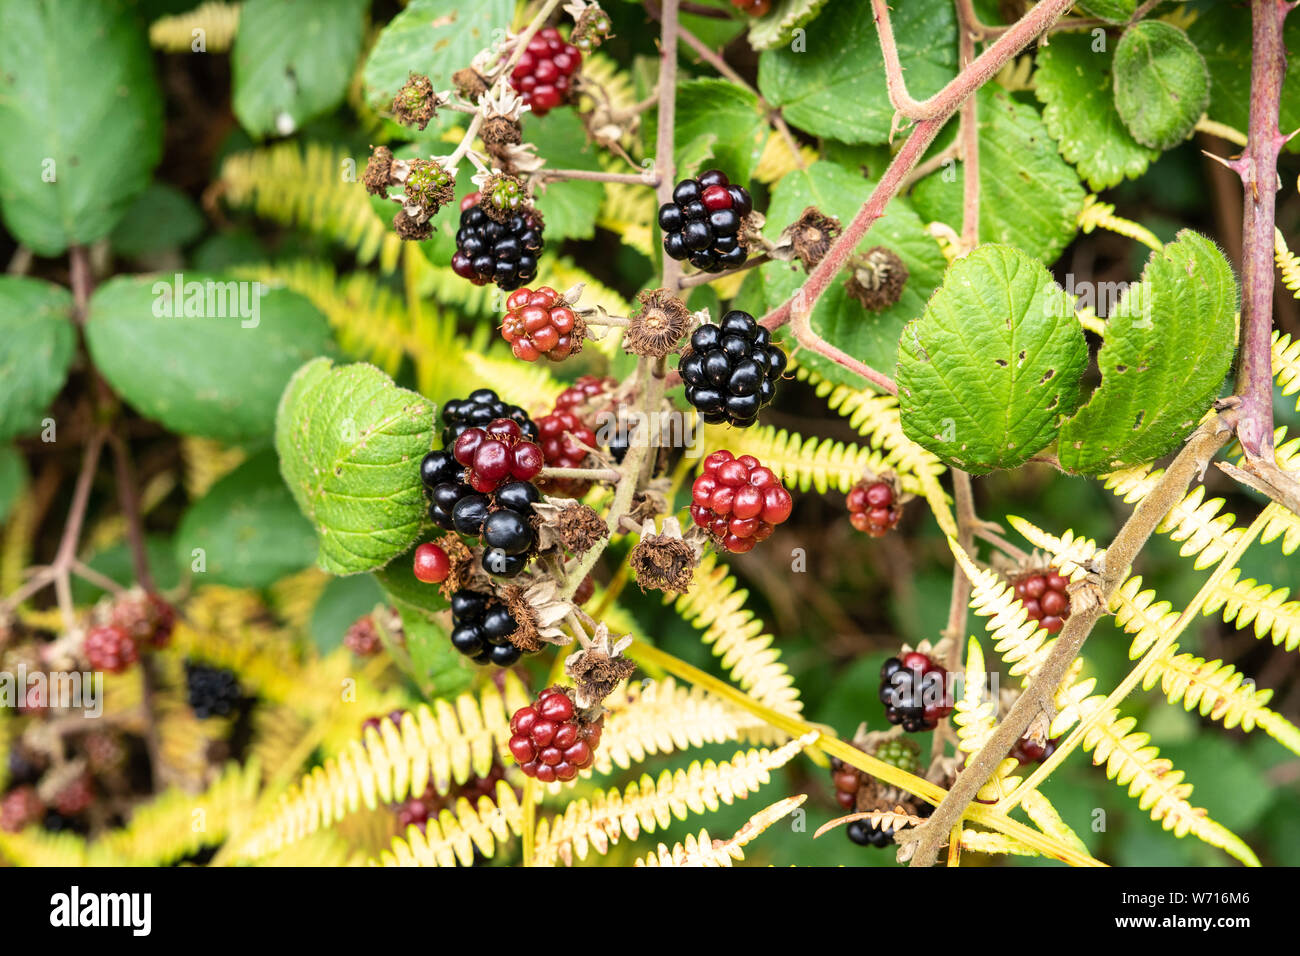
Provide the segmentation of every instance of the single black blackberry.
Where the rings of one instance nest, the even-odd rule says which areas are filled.
[[[502,290],[511,291],[519,288],[536,277],[539,257],[543,247],[543,224],[539,213],[533,209],[526,209],[512,216],[506,222],[495,222],[481,207],[479,193],[472,193],[462,202],[459,229],[456,235],[457,250],[451,261],[453,272],[479,286],[493,281]]]
[[[679,364],[679,372],[686,386],[686,400],[697,409],[706,423],[728,422],[739,427],[752,426],[760,409],[771,403],[775,395],[776,383],[785,370],[788,360],[780,346],[772,342],[769,330],[758,324],[750,314],[733,309],[724,315],[718,324],[706,323],[695,330]]]
[[[659,224],[664,233],[663,246],[666,255],[675,260],[686,260],[705,272],[720,272],[744,263],[749,253],[741,232],[743,220],[752,210],[752,198],[743,187],[731,184],[720,170],[709,170],[697,178],[681,180],[674,189],[671,202],[661,205],[658,215]]]
[[[480,664],[492,664],[503,667],[517,663],[523,652],[508,640],[509,635],[517,629],[517,623],[504,604],[489,594],[463,588],[452,595],[451,606],[453,625],[450,640],[455,649]]]
[[[939,720],[950,714],[953,708],[947,703],[946,670],[923,654],[915,651],[887,660],[882,667],[879,698],[886,708],[886,717],[891,724],[902,725],[906,732],[919,732],[935,729]]]
[[[534,514],[533,505],[539,501],[541,496],[535,485],[527,481],[512,481],[499,486],[492,495],[490,506],[482,525],[482,536],[485,547],[481,561],[482,567],[492,575],[502,577],[514,577],[522,571],[537,548],[537,535],[531,520]]]
[[[466,399],[450,401],[443,406],[442,413],[443,425],[442,442],[449,458],[456,438],[467,429],[473,427],[486,427],[493,419],[504,418],[517,422],[527,440],[536,442],[539,434],[536,425],[521,407],[506,403],[491,389],[484,388],[473,391]]]
[[[196,717],[202,719],[213,716],[229,716],[237,710],[244,697],[236,675],[229,670],[185,661],[188,702]]]

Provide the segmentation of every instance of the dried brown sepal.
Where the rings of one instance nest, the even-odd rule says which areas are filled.
[[[534,506],[534,523],[539,535],[539,548],[543,550],[551,547],[558,546],[575,555],[583,555],[600,541],[608,537],[609,530],[605,520],[593,509],[586,505],[571,500],[566,502],[548,497]]]
[[[869,311],[880,312],[898,302],[909,275],[907,267],[898,255],[886,247],[878,246],[849,260],[850,277],[844,286],[849,295],[861,303]]]
[[[637,297],[641,307],[629,317],[629,324],[624,335],[624,350],[630,354],[659,358],[669,354],[690,328],[692,317],[691,312],[679,298],[662,288],[641,292]]]
[[[411,71],[406,83],[395,96],[392,106],[393,118],[402,125],[424,130],[435,114],[440,101],[428,76]]]
[[[822,214],[815,206],[807,206],[799,218],[782,233],[781,240],[789,240],[794,257],[800,261],[806,271],[810,272],[823,258],[835,240],[842,232],[842,227],[838,218]]]
[[[505,147],[514,146],[522,144],[522,130],[519,122],[504,115],[497,114],[490,117],[483,123],[480,134],[483,142],[488,151],[495,157],[505,152]]]
[[[606,624],[602,623],[597,625],[587,646],[581,651],[565,659],[565,674],[574,681],[573,700],[580,710],[595,710],[635,671],[635,663],[622,655],[622,651],[631,644],[631,636],[613,639]]]
[[[553,580],[543,579],[525,588],[514,584],[506,586],[501,595],[517,625],[516,630],[506,637],[512,644],[527,653],[539,650],[546,644],[568,645],[573,639],[559,626],[573,609],[570,603],[558,599],[559,589]]]
[[[393,182],[392,176],[393,156],[391,149],[382,145],[373,148],[363,175],[363,186],[369,194],[386,198],[388,189]]]
[[[439,587],[441,595],[449,600],[456,591],[468,588],[476,590],[491,590],[490,578],[475,558],[470,548],[454,535],[445,535],[437,542],[447,555],[449,562],[449,574]]]
[[[433,230],[432,220],[426,219],[421,222],[411,217],[403,208],[394,215],[393,226],[399,238],[403,240],[418,241],[426,240],[432,236]]]
[[[656,478],[647,484],[644,489],[634,494],[627,516],[635,525],[643,525],[668,511],[668,501],[667,494],[671,484],[666,478]]]
[[[452,74],[452,83],[457,92],[464,98],[471,101],[477,101],[479,97],[488,91],[489,87],[487,79],[480,73],[471,67],[466,67]]]
[[[656,533],[653,520],[646,522],[640,540],[629,555],[629,563],[635,574],[637,584],[643,592],[648,589],[686,594],[689,590],[700,559],[700,551],[684,538],[679,520],[674,516],[663,521],[662,533]]]

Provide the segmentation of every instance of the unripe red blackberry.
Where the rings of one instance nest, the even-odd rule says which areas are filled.
[[[28,784],[16,787],[4,795],[0,803],[0,830],[12,833],[18,832],[41,818],[45,808],[34,786]]]
[[[593,722],[585,721],[578,712],[568,692],[561,687],[551,687],[542,691],[533,703],[516,711],[511,720],[512,735],[508,745],[522,772],[545,783],[573,780],[581,770],[592,764],[603,726],[603,716]]]
[[[1036,741],[1026,736],[1019,739],[1011,750],[1010,756],[1014,758],[1023,766],[1033,763],[1040,763],[1049,758],[1054,752],[1059,742],[1057,738],[1049,739],[1042,743]]]
[[[558,410],[542,417],[537,422],[540,434],[540,444],[547,467],[577,468],[582,466],[588,453],[583,444],[591,448],[596,448],[596,434],[572,411]],[[581,497],[592,486],[589,481],[571,478],[566,479],[551,478],[538,482],[545,492],[573,497]]]
[[[1058,569],[1050,568],[1045,571],[1029,573],[1014,580],[1015,593],[1024,607],[1028,617],[1039,622],[1040,626],[1052,634],[1059,632],[1070,615],[1070,600],[1068,592],[1068,579],[1059,574]]]
[[[82,773],[67,783],[54,798],[54,809],[61,815],[67,817],[75,816],[89,809],[95,798],[95,789],[93,779],[89,773]]]
[[[363,616],[350,625],[344,636],[343,644],[360,657],[368,657],[377,654],[382,647],[382,643],[371,615],[367,614]]]
[[[771,0],[730,0],[733,6],[750,16],[755,17],[761,17],[767,14],[771,8]]]
[[[886,708],[886,716],[891,724],[901,725],[908,733],[934,729],[940,720],[949,715],[954,707],[948,702],[947,671],[924,654],[914,651],[901,656],[888,659],[882,667],[879,698]]]
[[[730,310],[717,324],[707,323],[700,326],[692,333],[689,346],[682,352],[678,370],[685,384],[685,397],[707,423],[715,424],[727,422],[737,427],[748,427],[754,423],[760,410],[775,398],[776,386],[787,366],[787,358],[780,346],[771,341],[770,331],[756,322],[753,316],[740,310]]]
[[[572,77],[582,64],[582,54],[577,47],[567,43],[555,27],[546,27],[534,36],[521,56],[510,76],[511,85],[536,116],[541,117],[567,101],[571,92]]]
[[[741,227],[745,218],[752,210],[752,198],[743,187],[730,184],[725,174],[718,170],[709,170],[697,178],[681,180],[674,189],[671,201],[660,206],[657,220],[664,234],[663,247],[666,255],[675,260],[688,260],[703,272],[718,272],[744,264],[748,254]]]
[[[420,582],[436,584],[445,580],[450,572],[450,561],[445,551],[436,544],[427,541],[416,548],[413,559],[413,574]]]
[[[87,661],[93,669],[115,673],[125,672],[138,658],[139,653],[135,642],[125,628],[113,625],[91,628],[85,636],[83,648]]]
[[[175,609],[157,594],[144,592],[130,592],[115,601],[110,612],[109,623],[124,629],[136,643],[137,648],[142,646],[165,647],[169,641],[176,621]]]
[[[531,362],[542,356],[551,361],[561,361],[581,348],[582,336],[581,321],[560,293],[549,287],[543,286],[534,291],[524,288],[514,291],[507,300],[507,311],[501,327],[503,338],[509,343],[516,358]]]
[[[851,812],[856,809],[856,800],[858,791],[863,782],[863,777],[857,769],[845,763],[838,758],[831,757],[830,761],[832,782],[835,792],[836,802],[846,811]]]
[[[852,526],[872,537],[881,537],[897,526],[903,511],[897,501],[894,486],[886,480],[864,481],[856,484],[849,493],[846,500]]]
[[[733,553],[744,553],[771,535],[775,527],[789,518],[793,503],[791,496],[774,473],[749,454],[736,459],[730,451],[720,450],[705,458],[703,472],[693,483],[690,513],[696,524],[712,533],[719,546]]]

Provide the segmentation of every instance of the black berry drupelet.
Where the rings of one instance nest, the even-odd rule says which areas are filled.
[[[492,495],[491,505],[482,525],[482,538],[485,546],[481,561],[482,567],[492,575],[500,577],[514,577],[523,570],[537,546],[537,535],[532,523],[533,507],[542,497],[536,486],[528,481],[511,481],[499,486]]]
[[[509,641],[509,635],[517,629],[517,623],[504,604],[489,594],[463,588],[453,594],[451,600],[453,627],[450,639],[456,650],[480,664],[491,664],[504,667],[517,663],[523,652]]]
[[[772,342],[769,330],[757,323],[751,314],[732,309],[724,315],[718,324],[706,323],[695,330],[679,364],[679,372],[685,384],[685,395],[688,402],[697,409],[706,423],[728,422],[740,428],[754,424],[760,409],[769,404],[775,396],[776,384],[786,367],[788,359],[780,346]]]
[[[466,399],[451,401],[445,404],[442,411],[443,429],[441,439],[450,459],[451,449],[462,432],[473,427],[485,427],[495,419],[507,418],[519,425],[524,436],[535,442],[538,436],[537,426],[520,406],[509,404],[500,399],[495,391],[485,388],[473,391]]]
[[[918,732],[935,729],[939,720],[951,713],[952,708],[947,702],[946,670],[922,653],[914,651],[901,656],[888,659],[882,667],[879,697],[886,709],[886,716],[891,724],[900,725],[908,732]]]
[[[229,716],[237,710],[243,697],[236,675],[229,670],[185,661],[188,702],[196,717],[201,719],[213,716]]]
[[[461,204],[462,210],[456,240],[457,250],[451,261],[453,272],[479,286],[493,281],[501,290],[512,291],[536,278],[538,258],[543,247],[541,216],[533,209],[524,209],[503,222],[496,222],[480,207],[480,193],[471,193]]]
[[[705,272],[719,272],[741,265],[747,258],[748,250],[741,234],[742,221],[752,210],[752,198],[743,187],[731,184],[720,170],[709,170],[697,178],[681,180],[674,189],[671,201],[659,208],[658,221],[664,234],[663,245],[666,255],[675,260],[686,260]]]

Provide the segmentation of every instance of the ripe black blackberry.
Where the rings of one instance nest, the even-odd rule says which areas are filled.
[[[664,233],[663,246],[666,255],[676,260],[688,260],[693,265],[706,272],[720,272],[745,262],[749,252],[741,234],[742,221],[752,210],[752,198],[743,187],[731,184],[720,170],[709,170],[697,178],[681,180],[674,189],[671,202],[661,205],[658,215],[659,224]]]
[[[517,663],[523,652],[508,640],[509,635],[517,629],[517,623],[504,604],[490,594],[463,588],[453,594],[451,600],[453,627],[450,639],[455,649],[480,664],[491,664],[504,667]]]
[[[706,323],[695,330],[679,364],[679,372],[686,386],[685,395],[688,402],[697,409],[706,423],[728,422],[739,427],[752,426],[760,409],[771,402],[775,395],[776,383],[785,370],[788,360],[780,346],[772,342],[769,330],[757,323],[751,314],[732,309],[724,315],[718,324]]]
[[[499,486],[492,495],[488,512],[482,524],[482,537],[485,547],[481,560],[482,567],[492,575],[500,577],[514,577],[523,570],[537,546],[537,535],[532,523],[533,507],[540,499],[541,495],[535,485],[527,481],[512,481]]]
[[[543,224],[540,214],[534,209],[525,209],[503,222],[495,222],[480,206],[480,193],[469,194],[462,202],[459,228],[456,236],[457,252],[453,255],[451,266],[456,274],[478,285],[494,282],[501,290],[512,291],[536,278],[538,258],[543,248]]]
[[[446,403],[442,410],[443,429],[442,434],[442,443],[450,460],[452,446],[463,431],[473,427],[486,427],[493,419],[505,418],[513,421],[521,427],[524,437],[536,442],[538,435],[537,426],[520,406],[505,403],[492,389],[483,388],[474,391],[467,398]]]
[[[237,710],[244,697],[236,675],[229,670],[185,661],[188,702],[196,717],[202,719],[212,716],[229,716]]]
[[[920,652],[914,651],[901,656],[888,659],[882,667],[879,698],[886,708],[886,716],[891,724],[902,725],[906,732],[918,732],[935,729],[939,720],[951,713],[953,707],[947,703],[946,670]]]

